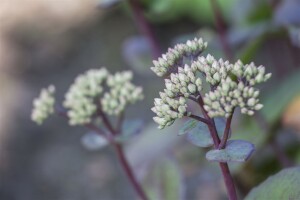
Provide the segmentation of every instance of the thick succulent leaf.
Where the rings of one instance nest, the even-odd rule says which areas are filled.
[[[213,140],[211,136],[208,128],[207,125],[194,119],[187,121],[179,132],[179,136],[180,135],[186,134],[186,139],[191,143],[197,146],[202,147],[209,147],[213,145]],[[224,132],[225,126],[225,120],[222,118],[217,118],[216,117],[215,122],[219,137],[222,138]]]
[[[275,175],[270,177],[265,181],[255,188],[251,190],[249,194],[246,196],[245,200],[252,200],[269,199],[276,200],[291,199],[295,199],[295,200],[300,198],[300,167],[296,167],[292,168],[284,169]]]
[[[253,144],[246,141],[240,140],[232,140],[228,141],[226,146],[225,149],[217,150],[212,150],[208,151],[206,155],[206,159],[210,161],[223,162],[243,162],[247,161],[249,157],[250,157],[254,150],[254,146]]]
[[[142,130],[144,126],[144,124],[143,120],[138,119],[134,119],[132,120],[126,120],[123,122],[121,130],[122,130],[121,135],[120,135],[114,139],[118,140],[116,141],[123,142],[129,140],[129,139],[138,134],[141,133]]]
[[[89,132],[82,136],[81,141],[82,145],[88,150],[93,151],[98,150],[102,148],[103,148],[109,144],[109,142],[102,136],[94,132]]]
[[[263,105],[264,103],[264,107],[261,111],[262,113],[270,124],[273,124],[277,122],[281,117],[288,104],[291,102],[294,97],[299,95],[300,93],[300,86],[299,82],[300,78],[300,71],[296,71],[298,72],[294,72],[290,75],[283,81],[279,84],[262,99]]]

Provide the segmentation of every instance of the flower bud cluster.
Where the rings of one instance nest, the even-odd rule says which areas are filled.
[[[42,124],[44,120],[48,118],[48,116],[54,112],[54,108],[55,98],[54,99],[55,87],[52,85],[51,85],[47,88],[42,89],[40,94],[38,98],[34,99],[33,104],[33,109],[31,115],[31,119],[35,122],[40,125]]]
[[[211,117],[223,116],[228,117],[232,114],[234,107],[240,107],[242,114],[253,115],[255,110],[262,109],[263,105],[259,103],[259,99],[258,98],[259,94],[258,90],[250,86],[245,86],[245,84],[241,81],[237,83],[233,81],[229,76],[224,80],[222,80],[218,87],[213,91],[206,93],[204,99],[204,109],[209,113],[207,114]]]
[[[170,79],[165,79],[165,84],[167,93],[170,97],[174,97],[180,95],[181,95],[187,98],[191,95],[196,94],[197,94],[201,91],[202,87],[202,82],[200,78],[196,76],[196,70],[193,70],[190,66],[186,65],[185,64],[184,68],[179,67],[178,69],[178,73],[174,73],[170,75]]]
[[[136,101],[144,99],[143,98],[142,88],[134,85],[130,82],[132,79],[132,72],[128,71],[117,73],[114,75],[109,75],[107,79],[107,85],[110,87],[110,91],[105,93],[102,99],[101,100],[101,105],[104,112],[110,115],[118,115],[122,112],[124,111],[125,107],[129,104],[134,104]]]
[[[187,65],[186,64],[184,68],[178,67],[178,73],[171,74],[170,79],[165,79],[165,84],[166,88],[164,92],[160,92],[160,98],[155,99],[154,104],[155,105],[151,110],[156,113],[157,116],[152,119],[159,124],[159,128],[161,129],[172,124],[176,119],[181,118],[185,115],[188,114],[186,109],[187,107],[187,98],[193,95],[197,95],[201,91],[202,87],[202,80],[194,74],[197,72]]]
[[[232,68],[232,64],[229,63],[229,61],[223,61],[223,59],[216,60],[214,57],[209,54],[206,57],[202,56],[198,58],[198,60],[192,63],[192,68],[198,69],[200,72],[204,73],[206,80],[206,82],[210,83],[211,85],[215,85],[219,84],[222,79],[227,79],[225,78],[229,75],[228,74]]]
[[[157,116],[153,118],[154,121],[159,124],[159,129],[162,129],[173,124],[176,119],[181,118],[185,115],[187,114],[187,103],[186,105],[187,99],[184,97],[179,97],[178,99],[172,98],[169,97],[166,92],[160,92],[160,97],[162,98],[155,98],[154,100],[154,104],[155,106],[151,109]]]
[[[168,52],[161,57],[156,60],[153,61],[154,67],[150,67],[155,73],[156,75],[161,77],[167,75],[167,74],[172,72],[172,68],[183,62],[183,58],[186,57],[196,57],[200,55],[205,49],[207,47],[207,43],[203,42],[202,38],[198,39],[196,38],[193,40],[189,40],[184,44],[178,44],[173,48],[169,48]]]
[[[266,81],[271,77],[271,73],[266,74],[265,71],[265,67],[263,66],[258,66],[257,68],[253,62],[249,64],[244,65],[239,59],[233,66],[231,73],[235,75],[240,79],[245,79],[248,85],[252,86],[258,83],[261,83]]]
[[[108,71],[104,68],[99,69],[92,69],[83,74],[78,76],[75,81],[70,87],[68,91],[65,96],[65,100],[63,103],[64,107],[68,109],[67,114],[69,121],[69,125],[77,125],[90,123],[92,119],[93,114],[97,111],[97,106],[94,102],[95,97],[99,96],[103,91],[102,83],[108,77]]]

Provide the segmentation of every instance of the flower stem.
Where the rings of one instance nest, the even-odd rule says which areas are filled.
[[[227,138],[225,135],[225,139],[221,140],[223,141],[221,142],[217,133],[217,130],[213,119],[209,117],[205,109],[204,108],[204,103],[202,98],[200,94],[198,97],[198,102],[200,106],[205,119],[209,120],[212,122],[208,127],[209,130],[214,142],[214,148],[217,149],[218,149],[221,143],[223,142],[225,147],[227,141],[230,128],[231,120],[232,115],[230,118],[229,117],[226,124],[225,133],[227,132]],[[229,200],[237,200],[237,196],[236,191],[233,180],[232,176],[231,176],[229,168],[227,163],[221,162],[219,162],[219,166],[220,166],[223,177],[227,191],[227,193]]]
[[[237,197],[235,188],[232,176],[231,176],[228,165],[229,164],[220,162],[219,165],[221,169],[224,180],[226,187],[229,200],[237,200]]]
[[[139,29],[142,34],[144,34],[149,41],[151,46],[152,51],[152,55],[154,59],[158,58],[161,54],[161,51],[160,46],[153,32],[153,30],[149,23],[146,19],[142,11],[142,8],[139,0],[129,0],[128,2],[133,12],[134,17]]]
[[[141,186],[136,179],[136,178],[124,154],[124,152],[121,144],[115,143],[113,143],[113,145],[116,151],[118,158],[119,161],[123,169],[132,185],[139,196],[142,200],[147,200],[147,197]]]
[[[232,118],[233,117],[233,113],[227,118],[226,122],[226,126],[225,128],[223,137],[218,147],[220,149],[224,149],[226,146],[227,141],[229,137],[230,130]]]

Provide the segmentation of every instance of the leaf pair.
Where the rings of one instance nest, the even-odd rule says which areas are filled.
[[[208,151],[206,155],[206,159],[210,161],[223,162],[244,162],[250,157],[254,150],[254,145],[246,141],[240,140],[228,140],[225,149],[219,149],[221,150],[216,149]],[[196,146],[201,147],[210,147],[214,144],[208,128],[206,124],[199,122],[195,120],[188,120],[180,130],[179,135],[185,135],[186,139],[191,143]],[[223,137],[224,130],[226,125],[224,120],[221,118],[215,118],[215,123],[219,138]]]

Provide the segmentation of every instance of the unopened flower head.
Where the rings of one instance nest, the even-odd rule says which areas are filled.
[[[234,107],[240,107],[242,114],[253,115],[255,111],[261,109],[263,106],[259,102],[258,95],[259,97],[259,91],[251,86],[245,86],[243,82],[241,81],[237,83],[231,80],[228,76],[225,80],[222,80],[220,85],[213,91],[206,93],[204,99],[204,104],[205,102],[204,109],[209,113],[207,114],[211,117],[223,116],[228,117],[232,114]]]
[[[63,103],[64,107],[68,109],[67,114],[69,118],[69,124],[72,125],[86,124],[91,122],[93,114],[97,111],[97,106],[94,101],[95,101],[95,97],[99,96],[103,92],[103,88],[102,83],[107,78],[108,74],[107,70],[104,68],[99,69],[93,69],[89,70],[83,74],[79,75],[75,80],[75,81],[70,87],[68,91],[65,96],[65,100]]]
[[[142,88],[134,85],[130,82],[132,78],[132,72],[128,71],[124,71],[126,72],[121,72],[117,73],[114,75],[109,75],[107,79],[107,84],[110,88],[110,91],[105,93],[102,99],[101,100],[101,105],[104,112],[110,115],[118,115],[122,112],[123,112],[126,106],[130,104],[133,104],[139,100],[142,100],[143,98]]]
[[[233,66],[232,70],[232,74],[236,75],[239,79],[244,79],[247,83],[249,85],[253,86],[256,84],[261,83],[266,81],[271,77],[271,73],[265,73],[265,67],[263,66],[258,66],[257,68],[253,62],[249,64],[244,65],[239,59]]]
[[[176,67],[182,63],[184,57],[190,57],[195,58],[199,56],[205,49],[207,47],[207,43],[203,42],[202,38],[198,39],[196,38],[193,40],[189,40],[184,44],[178,44],[173,48],[169,48],[168,52],[161,57],[156,60],[153,61],[154,67],[150,68],[155,72],[156,75],[161,77],[177,71]]]
[[[161,98],[158,98],[154,99],[154,104],[155,106],[151,109],[157,116],[153,118],[154,121],[159,124],[159,129],[162,129],[173,124],[176,119],[181,118],[186,115],[188,115],[186,108],[187,108],[187,103],[186,105],[187,99],[184,97],[180,97],[177,99],[168,97],[167,93],[161,92],[160,95]]]
[[[205,76],[206,82],[207,82],[212,85],[216,85],[219,84],[222,79],[226,79],[229,73],[232,68],[232,64],[229,63],[229,61],[223,61],[223,59],[216,60],[214,57],[209,54],[206,57],[202,56],[198,58],[199,59],[192,63],[192,68],[194,68],[198,70],[204,74]]]
[[[47,88],[42,89],[40,94],[38,98],[34,99],[33,104],[33,109],[31,115],[31,119],[38,124],[42,124],[44,120],[48,118],[48,116],[54,112],[54,108],[55,98],[54,99],[55,87],[52,85],[51,85]]]
[[[255,85],[266,81],[271,77],[271,73],[265,74],[265,67],[261,66],[257,67],[252,63],[244,65],[240,60],[233,64],[229,63],[229,61],[217,60],[212,56],[208,54],[206,57],[200,56],[189,65],[177,62],[165,55],[157,61],[154,61],[155,66],[152,70],[159,76],[164,76],[172,67],[176,66],[176,70],[171,73],[168,79],[165,79],[165,83],[166,89],[160,93],[160,98],[155,99],[154,106],[151,110],[157,114],[153,120],[159,124],[159,128],[163,128],[172,124],[175,120],[191,113],[187,113],[187,105],[186,103],[188,98],[192,99],[203,98],[204,104],[204,108],[208,115],[213,118],[218,116],[225,117],[231,116],[235,107],[240,107],[242,114],[253,115],[255,111],[260,109],[264,106],[259,103],[259,90],[254,87]],[[205,94],[200,96],[202,88],[202,81],[198,74],[202,74],[203,79],[211,86],[211,90]],[[177,45],[175,49],[184,49],[182,45]],[[201,52],[206,48],[206,44],[202,46]],[[191,41],[184,45],[191,45]],[[201,39],[200,40],[194,39],[203,43]],[[181,56],[184,54],[177,54]],[[186,52],[183,50],[180,52]]]

